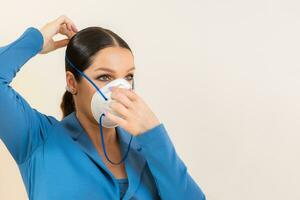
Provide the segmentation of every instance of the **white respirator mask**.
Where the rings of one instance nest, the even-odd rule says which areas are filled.
[[[108,105],[112,102],[116,102],[116,100],[111,99],[111,95],[112,93],[110,89],[112,87],[116,87],[128,89],[132,89],[132,86],[127,80],[120,78],[112,81],[107,84],[103,87],[102,86],[101,91],[107,99],[106,101],[97,90],[94,94],[91,101],[91,110],[94,118],[99,124],[99,120],[102,114],[106,111],[108,111],[113,114],[117,116],[122,117],[115,112]],[[102,120],[102,125],[107,128],[112,128],[118,126],[118,124],[112,121],[105,116]]]

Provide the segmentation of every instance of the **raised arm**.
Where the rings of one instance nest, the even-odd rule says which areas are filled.
[[[21,36],[13,42],[0,48],[0,139],[2,140],[13,157],[18,164],[25,162],[40,145],[42,145],[48,136],[47,133],[57,121],[54,117],[43,114],[31,107],[27,101],[16,91],[10,86],[10,84],[22,66],[31,58],[40,53],[45,53],[58,47],[58,45],[62,45],[62,42],[58,43],[51,43],[56,45],[49,47],[50,42],[48,41],[50,36],[51,31],[48,31],[53,27],[47,28],[52,25],[49,23],[43,28],[44,33],[33,27],[28,27]]]

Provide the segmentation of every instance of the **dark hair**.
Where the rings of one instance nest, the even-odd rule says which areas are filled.
[[[128,49],[132,52],[130,48],[126,42],[119,36],[110,30],[99,27],[89,27],[84,29],[83,29],[75,34],[70,40],[67,46],[66,51],[66,55],[69,60],[81,71],[83,71],[89,67],[93,61],[95,55],[101,50],[108,47],[120,47]],[[75,106],[72,93],[65,91],[64,95],[63,95],[61,104],[60,106],[63,114],[63,118],[64,118],[75,110]],[[82,78],[80,74],[74,69],[70,66],[68,62],[65,61],[65,70],[72,72],[74,76],[76,81],[80,82],[81,78]]]

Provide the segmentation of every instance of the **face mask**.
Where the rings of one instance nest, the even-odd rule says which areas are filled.
[[[106,85],[100,90],[95,83],[91,80],[72,63],[66,56],[65,58],[66,62],[80,74],[85,78],[95,87],[96,91],[93,96],[91,102],[91,108],[94,119],[99,123],[100,133],[102,144],[103,151],[106,158],[111,164],[118,165],[124,162],[124,161],[128,155],[130,148],[131,143],[133,136],[131,136],[128,146],[128,148],[125,154],[121,160],[121,161],[117,162],[117,163],[110,160],[106,152],[106,148],[104,142],[104,138],[103,133],[102,126],[109,128],[113,128],[119,125],[106,118],[104,113],[105,111],[109,111],[113,114],[118,116],[121,117],[109,107],[109,103],[114,101],[116,101],[111,99],[111,93],[110,89],[112,86],[117,87],[128,89],[132,88],[130,84],[124,79],[117,79],[113,81],[112,81]]]
[[[108,111],[113,114],[117,116],[122,117],[115,112],[109,107],[109,103],[113,102],[117,102],[116,101],[111,99],[111,93],[110,88],[113,87],[117,87],[121,88],[130,89],[132,88],[128,81],[124,80],[126,79],[116,79],[110,82],[103,87],[101,89],[102,92],[107,99],[108,100],[106,100],[96,91],[93,96],[91,102],[91,110],[94,118],[99,124],[99,120],[102,114],[106,111]],[[102,121],[102,125],[107,128],[112,128],[117,126],[119,125],[115,123],[108,119],[105,115]]]

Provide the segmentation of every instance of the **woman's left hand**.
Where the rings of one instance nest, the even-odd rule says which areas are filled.
[[[110,120],[118,124],[128,132],[135,136],[139,135],[144,132],[160,124],[160,122],[156,116],[146,104],[143,99],[138,96],[135,91],[116,87],[112,87],[112,93],[111,98],[116,101],[111,102],[109,105],[115,112],[119,114],[122,118],[111,113],[107,111],[105,114]]]

